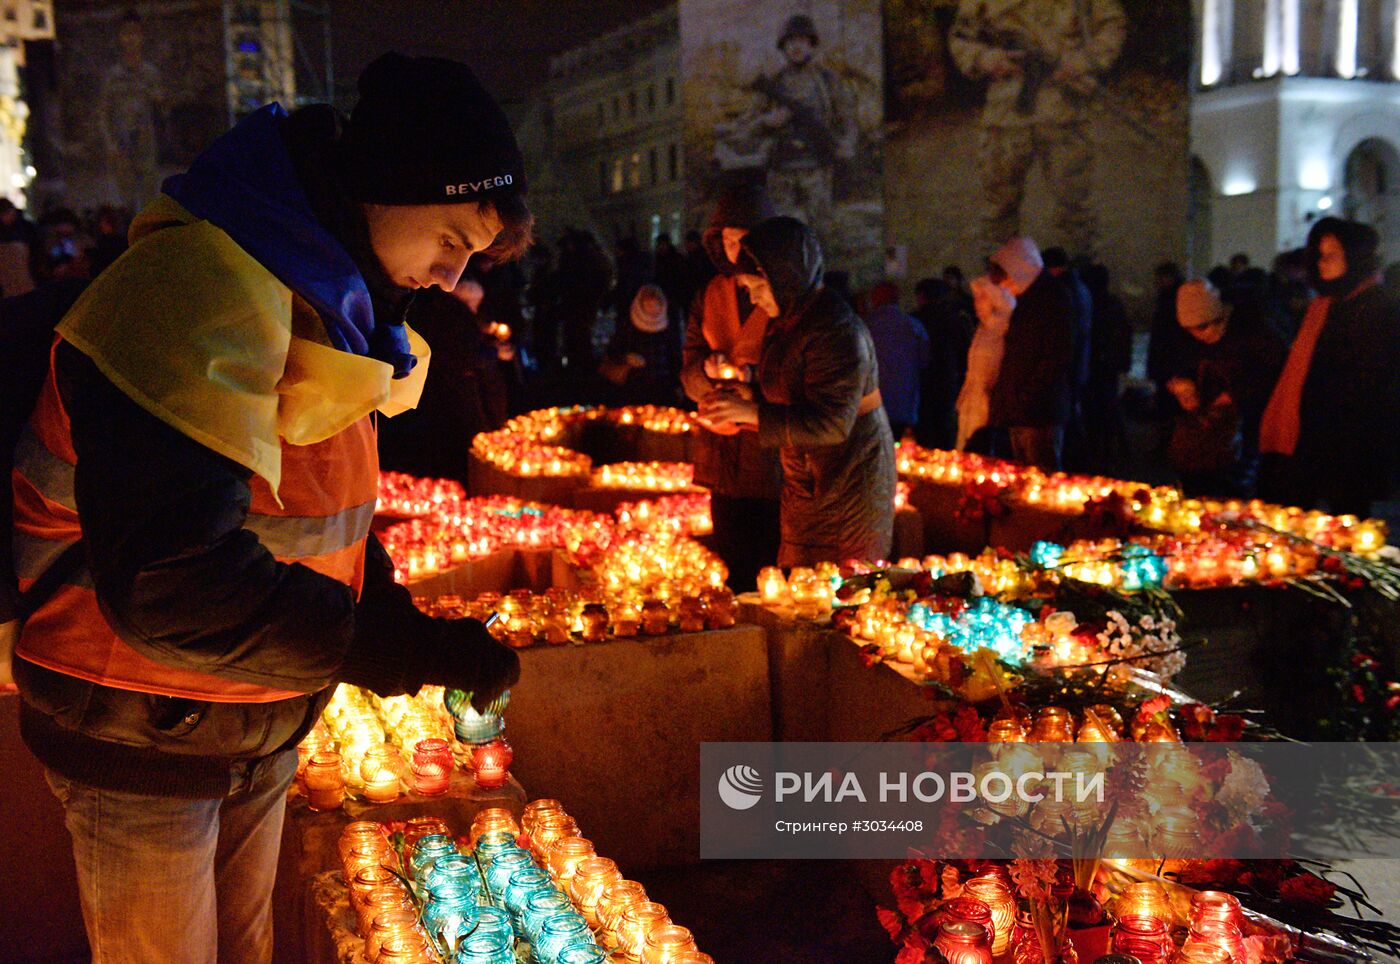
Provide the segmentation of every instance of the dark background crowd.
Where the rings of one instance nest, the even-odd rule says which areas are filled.
[[[1180,484],[1193,495],[1252,497],[1337,511],[1380,512],[1392,491],[1400,370],[1400,263],[1380,270],[1375,232],[1365,226],[1330,218],[1318,222],[1306,247],[1280,253],[1267,268],[1239,253],[1201,279],[1188,279],[1173,261],[1158,264],[1151,319],[1132,319],[1103,264],[1059,249],[1009,246],[987,259],[988,275],[970,280],[956,265],[905,288],[891,280],[854,292],[839,266],[826,270],[825,284],[848,301],[869,328],[877,352],[881,393],[894,434],[933,448],[964,448],[1061,469]],[[422,291],[410,319],[434,348],[429,384],[420,410],[382,424],[385,467],[466,480],[470,438],[523,410],[574,403],[692,405],[681,388],[682,345],[695,302],[717,270],[698,230],[677,243],[662,233],[651,246],[626,237],[609,248],[588,231],[569,228],[552,240],[540,239],[522,262],[495,267],[473,264],[455,292]],[[81,212],[52,204],[35,219],[0,200],[0,288],[7,296],[68,279],[94,276],[124,252],[130,213],[113,207]],[[1335,238],[1344,262],[1339,277],[1324,280],[1318,269],[1323,236]],[[1006,278],[1005,265],[1028,272],[1024,291],[1006,301],[984,283]],[[1298,408],[1296,424],[1269,410],[1290,400]]]

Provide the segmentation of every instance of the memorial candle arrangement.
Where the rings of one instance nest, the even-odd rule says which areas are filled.
[[[410,517],[426,516],[434,513],[446,502],[461,501],[467,497],[461,484],[448,479],[422,478],[398,472],[380,472],[378,482],[376,511],[391,515]]]
[[[626,879],[613,861],[598,855],[557,801],[537,800],[527,804],[518,827],[506,811],[484,811],[473,823],[468,851],[462,853],[445,823],[420,817],[404,830],[402,852],[396,850],[384,825],[362,820],[348,825],[342,833],[338,850],[358,933],[365,939],[364,959],[371,962],[424,961],[487,962],[514,961],[522,954],[539,964],[600,964],[623,961],[638,964],[713,964],[712,959],[700,952],[690,931],[672,923],[664,906],[648,900],[643,885]]]
[[[593,469],[590,483],[596,488],[609,488],[656,492],[676,492],[688,489],[693,485],[694,468],[688,463],[651,461],[647,462],[620,462],[606,465]]]

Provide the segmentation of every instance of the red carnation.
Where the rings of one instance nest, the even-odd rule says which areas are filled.
[[[1177,878],[1182,884],[1200,888],[1214,886],[1226,889],[1232,888],[1238,881],[1245,869],[1245,864],[1240,860],[1229,858],[1220,858],[1203,861],[1186,861],[1177,873]]]
[[[1335,885],[1313,874],[1306,873],[1283,881],[1279,888],[1279,897],[1289,903],[1315,907],[1326,907],[1332,900],[1336,891]]]
[[[1385,706],[1386,710],[1390,712],[1395,712],[1400,706],[1400,694],[1390,696],[1386,701]]]
[[[1212,742],[1235,742],[1241,739],[1245,723],[1244,717],[1233,714],[1226,714],[1218,717],[1207,736],[1208,740]]]
[[[1365,703],[1366,699],[1365,691],[1360,684],[1352,684],[1351,691],[1353,697],[1358,704]]]
[[[976,709],[970,704],[965,703],[960,705],[954,715],[952,723],[955,730],[957,740],[961,742],[985,742],[987,737],[987,731]]]
[[[1207,739],[1208,729],[1215,719],[1215,713],[1211,708],[1200,703],[1193,702],[1182,705],[1179,709],[1179,713],[1182,719],[1184,736],[1190,741],[1201,741]]]

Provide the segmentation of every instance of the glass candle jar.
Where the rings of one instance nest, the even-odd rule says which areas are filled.
[[[374,821],[354,821],[344,827],[337,842],[338,855],[343,866],[353,847],[362,844],[366,844],[372,847],[381,844],[388,847],[383,825]]]
[[[600,924],[598,935],[601,943],[610,948],[618,947],[617,928],[622,912],[629,907],[648,901],[644,887],[640,883],[630,880],[618,880],[609,883],[605,886],[599,901],[598,913]]]
[[[417,910],[411,898],[403,886],[378,888],[370,891],[362,897],[357,915],[357,931],[363,936],[368,936],[374,920],[385,913],[402,910],[410,912],[415,923],[418,919]]]
[[[1236,963],[1245,960],[1244,941],[1242,930],[1236,924],[1221,920],[1211,919],[1202,919],[1192,924],[1187,941],[1208,944],[1227,952]]]
[[[1169,899],[1160,885],[1151,881],[1129,884],[1115,901],[1113,908],[1115,916],[1135,916],[1156,918],[1170,925],[1174,922],[1174,916]]]
[[[1188,940],[1181,948],[1171,964],[1232,964],[1231,955],[1223,949],[1214,945],[1198,941]],[[1243,962],[1235,962],[1235,964],[1243,964]]]
[[[643,604],[642,613],[642,631],[644,635],[655,636],[665,635],[669,631],[670,613],[665,602],[659,599],[649,599]]]
[[[386,936],[382,943],[376,960],[378,964],[424,964],[436,960],[436,955],[432,950],[426,937],[416,934]]]
[[[1196,893],[1192,896],[1189,918],[1189,923],[1193,926],[1205,920],[1215,920],[1240,926],[1244,920],[1239,900],[1227,892],[1206,890]]]
[[[583,859],[577,866],[568,891],[571,900],[591,928],[599,926],[599,907],[604,888],[610,883],[622,880],[622,876],[612,859],[594,856]]]
[[[307,763],[303,778],[309,809],[318,812],[337,809],[343,804],[345,784],[341,768],[341,755],[333,750],[320,750],[312,754]]]
[[[387,908],[376,915],[365,932],[365,956],[370,961],[377,961],[381,946],[386,939],[392,938],[424,937],[417,913],[409,907]]]
[[[732,627],[737,620],[737,602],[732,591],[726,588],[708,588],[701,593],[705,603],[706,625],[710,630]]]
[[[498,738],[490,742],[474,747],[472,753],[474,780],[477,787],[484,789],[497,789],[504,786],[508,778],[508,769],[513,759],[513,753],[508,743],[503,739]]]
[[[949,964],[991,964],[993,958],[986,929],[981,925],[963,921],[947,921],[940,926],[935,946],[943,955]]]
[[[696,632],[703,631],[706,626],[704,601],[698,595],[687,595],[682,597],[679,607],[678,627],[681,632]]]
[[[496,807],[481,809],[473,819],[469,832],[469,842],[472,847],[476,847],[482,836],[488,833],[499,831],[503,831],[513,836],[519,833],[519,826],[513,815],[508,809]]]
[[[495,856],[486,869],[486,883],[492,893],[498,900],[503,898],[511,876],[519,870],[536,867],[529,852],[522,850],[510,850]]]
[[[578,917],[570,901],[564,894],[557,891],[549,890],[536,892],[527,897],[521,915],[524,925],[525,937],[533,944],[538,942],[540,931],[547,920],[559,916]]]
[[[787,582],[780,568],[774,567],[765,567],[758,572],[757,583],[758,591],[762,605],[769,608],[786,606],[789,600],[789,592]]]
[[[652,929],[647,938],[642,955],[642,964],[672,964],[683,951],[698,950],[692,934],[687,928],[673,924],[663,924]]]
[[[407,875],[413,880],[420,883],[425,880],[428,868],[437,858],[451,854],[457,853],[455,844],[451,837],[443,834],[433,834],[422,838],[416,843],[407,867]]]
[[[485,831],[477,840],[474,850],[474,854],[484,868],[488,868],[492,860],[500,854],[513,851],[528,852],[517,844],[517,839],[515,835],[505,830]]]
[[[360,775],[363,782],[363,793],[366,800],[372,803],[388,803],[398,798],[400,794],[400,778],[402,761],[397,749],[387,743],[370,748],[365,754],[360,765]]]
[[[525,927],[523,915],[525,905],[530,896],[538,892],[555,892],[547,873],[537,868],[529,868],[516,871],[511,877],[504,891],[503,900],[515,933],[521,937],[525,937]]]
[[[364,839],[355,843],[342,861],[342,872],[345,879],[350,879],[361,869],[368,867],[387,867],[397,870],[397,859],[389,842],[382,839]]]
[[[406,867],[411,860],[412,852],[418,840],[431,835],[450,835],[450,830],[446,824],[441,818],[433,817],[414,817],[407,820],[403,832],[403,859]]]
[[[391,870],[381,867],[365,867],[358,871],[348,884],[349,898],[352,907],[358,915],[362,910],[370,893],[376,890],[385,889],[398,892],[403,889],[399,879]]]
[[[600,603],[591,603],[584,606],[581,616],[582,631],[581,636],[585,642],[602,642],[607,638],[608,624],[608,614],[606,606]]]
[[[484,905],[477,908],[476,926],[471,936],[489,938],[502,948],[509,950],[514,946],[515,934],[508,912],[501,907]]]
[[[441,884],[452,883],[471,888],[475,892],[482,890],[482,883],[475,860],[462,854],[454,852],[435,858],[427,869],[425,881],[429,890]]]
[[[587,924],[578,915],[559,915],[546,920],[540,930],[536,951],[542,961],[555,961],[565,947],[575,943],[592,940],[592,936]]]
[[[595,855],[594,846],[591,841],[581,837],[572,836],[558,839],[551,845],[546,858],[547,867],[556,885],[562,890],[566,890],[573,878],[575,871],[581,862],[587,858]]]
[[[447,792],[450,785],[450,778],[455,765],[451,749],[447,741],[440,738],[427,738],[415,743],[411,766],[414,789],[418,794],[425,796],[438,796]]]
[[[945,901],[938,909],[936,920],[939,925],[947,921],[960,921],[978,924],[987,929],[989,942],[993,938],[995,930],[990,909],[984,901],[965,895]]]
[[[542,814],[537,818],[529,835],[529,848],[537,860],[543,860],[554,842],[563,837],[579,835],[579,827],[572,817],[562,812]]]
[[[1116,953],[1125,954],[1137,957],[1142,964],[1164,964],[1171,949],[1167,923],[1155,917],[1127,915],[1118,917],[1112,929],[1112,950]]]
[[[503,947],[501,942],[491,937],[474,934],[458,946],[453,964],[514,964],[515,956],[512,948],[508,945]]]
[[[526,835],[531,835],[536,819],[542,814],[552,812],[565,813],[564,808],[558,800],[547,798],[540,798],[527,803],[523,809],[520,821],[521,832]]]
[[[609,958],[606,951],[596,945],[590,946],[579,944],[573,944],[563,949],[555,960],[555,964],[607,964]]]
[[[671,922],[664,905],[649,901],[644,901],[628,907],[621,912],[616,931],[618,950],[625,959],[636,964],[640,964],[641,956],[644,951],[647,938],[653,929]]]
[[[963,889],[963,896],[979,900],[989,908],[992,921],[990,936],[990,944],[993,955],[1002,955],[1010,946],[1011,929],[1015,921],[1016,903],[1012,891],[1001,878],[993,876],[978,876],[968,880]]]
[[[428,899],[422,910],[422,923],[428,933],[439,937],[450,946],[454,946],[460,936],[473,928],[477,914],[477,889],[457,882],[447,882],[430,889]]]

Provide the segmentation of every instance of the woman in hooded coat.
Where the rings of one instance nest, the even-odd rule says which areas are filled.
[[[1312,508],[1325,501],[1330,512],[1369,515],[1374,500],[1386,497],[1391,480],[1400,418],[1400,308],[1379,280],[1378,233],[1368,225],[1336,218],[1322,218],[1310,230],[1306,251],[1310,286],[1319,294],[1310,304],[1264,414],[1260,429],[1260,448],[1265,457],[1261,470],[1260,495],[1272,501]]]
[[[867,329],[842,299],[822,286],[823,257],[815,235],[804,223],[788,217],[777,217],[759,224],[742,240],[738,276],[753,301],[773,318],[765,335],[758,371],[759,398],[750,398],[731,389],[717,389],[702,400],[701,413],[706,419],[757,431],[760,444],[778,448],[783,471],[780,566],[803,566],[826,560],[884,559],[891,550],[895,480],[893,438],[880,397],[874,348]]]

